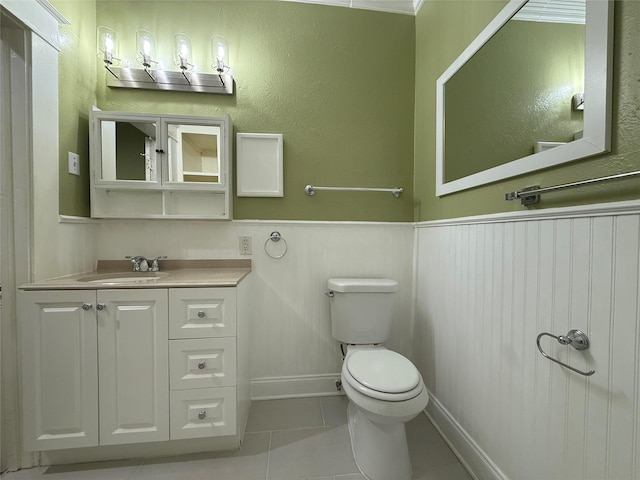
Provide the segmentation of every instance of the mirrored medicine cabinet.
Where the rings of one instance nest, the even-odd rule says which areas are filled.
[[[231,123],[229,117],[217,118],[168,115],[153,115],[92,110],[90,139],[91,159],[91,203],[92,217],[103,218],[187,218],[230,219],[230,171]]]

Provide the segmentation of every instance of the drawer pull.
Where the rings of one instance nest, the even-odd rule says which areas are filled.
[[[198,369],[205,369],[206,365],[206,362],[204,361],[200,361],[197,366],[198,366]]]
[[[205,410],[201,410],[198,415],[198,418],[201,420],[205,418],[206,416],[206,412]]]
[[[82,307],[82,310],[87,311],[91,309],[93,305],[90,303],[83,303]]]
[[[204,318],[206,315],[204,311],[199,311],[197,314],[198,317],[200,318]]]

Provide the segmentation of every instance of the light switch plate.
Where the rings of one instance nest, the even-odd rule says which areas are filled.
[[[68,173],[75,175],[80,175],[79,158],[80,158],[78,154],[72,152],[68,152]]]

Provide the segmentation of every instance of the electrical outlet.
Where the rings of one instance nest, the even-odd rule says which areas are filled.
[[[251,255],[252,253],[252,246],[251,237],[249,236],[240,236],[239,239],[239,251],[240,255]]]
[[[76,175],[80,175],[79,164],[79,155],[75,153],[71,152],[68,152],[68,173],[71,174]]]

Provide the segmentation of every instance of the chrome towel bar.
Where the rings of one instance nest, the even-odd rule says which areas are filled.
[[[315,194],[315,191],[349,191],[372,192],[391,192],[394,197],[398,198],[401,192],[403,192],[403,188],[376,188],[354,187],[337,187],[329,186],[323,187],[319,186],[307,185],[305,188],[306,195],[311,196]]]
[[[564,345],[569,345],[578,350],[585,350],[589,348],[590,344],[588,336],[583,332],[577,329],[573,329],[568,332],[566,336],[556,336],[550,333],[544,332],[540,333],[537,337],[536,343],[538,349],[543,356],[548,359],[584,376],[590,376],[594,374],[596,370],[591,370],[587,372],[582,371],[568,365],[550,356],[543,351],[540,344],[541,337],[548,336],[556,339],[560,343]]]
[[[538,186],[534,186],[526,187],[521,190],[505,194],[505,200],[513,200],[520,199],[522,205],[528,205],[538,203],[540,194],[585,186],[595,184],[619,180],[622,180],[633,177],[640,176],[640,171],[633,171],[614,175],[559,185],[542,188]]]

